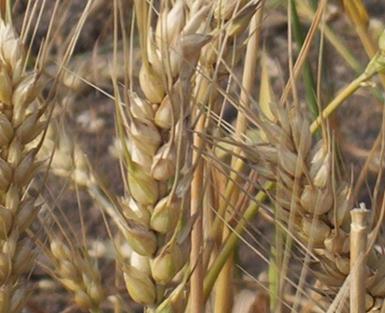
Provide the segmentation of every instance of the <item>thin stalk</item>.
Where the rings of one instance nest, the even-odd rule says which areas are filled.
[[[364,76],[365,75],[361,75],[354,80],[336,96],[322,112],[320,116],[317,117],[315,121],[311,124],[310,128],[313,133],[316,129],[318,129],[322,122],[331,114],[336,110],[341,103],[358,89],[359,89],[362,83],[367,80]]]
[[[261,6],[254,15],[250,22],[249,31],[250,38],[247,45],[242,83],[243,86],[240,97],[240,103],[247,109],[249,106],[252,89],[255,83],[257,62],[259,47],[259,41],[260,33],[258,30],[263,12],[262,8],[264,1],[263,1]],[[231,311],[232,303],[232,289],[228,286],[232,286],[233,264],[233,252],[228,257],[216,284],[215,307],[215,313],[225,313]],[[228,204],[232,206],[237,202],[239,195],[239,190],[235,188],[236,183],[239,179],[238,171],[232,171],[229,181],[231,188],[227,189],[229,192],[229,198],[222,202],[225,209]],[[243,110],[239,110],[237,117],[235,135],[238,137],[242,136],[247,127],[247,119]],[[232,157],[232,168],[236,169],[243,166],[243,161],[236,157]],[[226,226],[223,231],[223,239],[227,238],[232,233]],[[238,155],[243,152],[237,146],[234,151],[234,155]]]
[[[202,114],[198,122],[194,133],[193,144],[196,148],[193,153],[193,164],[197,164],[194,174],[191,187],[191,216],[196,216],[196,220],[191,232],[191,246],[190,263],[193,266],[194,270],[191,276],[190,307],[190,313],[200,313],[204,311],[204,305],[203,282],[204,277],[203,272],[203,259],[202,255],[203,241],[203,221],[202,217],[203,213],[202,207],[203,177],[204,167],[200,155],[201,150],[204,144],[203,139],[199,135],[203,130],[205,123],[205,119]]]
[[[323,29],[325,36],[335,49],[337,52],[347,63],[356,73],[361,73],[363,69],[362,65],[360,63],[355,56],[351,54],[351,53],[343,43],[342,39],[337,35],[335,33],[329,26],[325,25]],[[296,5],[297,9],[300,16],[305,18],[310,22],[314,19],[315,13],[315,9],[308,5],[306,1],[300,1],[296,0]]]
[[[333,30],[328,26],[324,24],[324,29],[323,29],[326,39],[332,44],[335,49],[346,62],[356,73],[360,73],[362,71],[363,67],[361,64],[354,55],[352,55],[350,51],[347,48],[342,42],[341,38],[335,34]]]
[[[12,14],[11,10],[12,8],[11,4],[11,0],[0,0],[0,12],[1,18],[5,21],[10,24],[12,24]]]
[[[323,31],[326,38],[332,45],[335,49],[337,53],[341,56],[352,69],[358,74],[363,72],[363,67],[360,63],[355,56],[353,56],[343,43],[343,40],[337,35],[335,33],[329,26],[325,25],[323,27]],[[312,21],[314,17],[315,13],[313,8],[304,1],[296,1],[296,3],[299,14],[310,21]],[[382,102],[384,101],[382,93],[377,87],[372,90],[373,95],[380,101]]]
[[[6,15],[7,2],[9,1],[5,0],[0,0],[0,10],[1,18],[4,19]]]
[[[277,308],[279,304],[279,281],[280,277],[279,264],[281,264],[282,258],[282,250],[277,247],[282,246],[282,230],[276,223],[274,234],[274,243],[271,248],[270,255],[270,261],[268,267],[268,277],[269,285],[268,287],[270,303],[270,310],[275,313]],[[261,63],[260,89],[259,100],[259,106],[263,114],[270,120],[274,120],[274,116],[271,111],[270,106],[271,102],[275,101],[273,96],[271,87],[270,82],[270,77],[268,71],[266,57],[265,53],[263,53],[260,63]],[[277,210],[275,210],[275,214],[277,214]]]
[[[259,204],[263,203],[267,198],[267,194],[261,190],[256,196],[253,202],[249,206],[246,210],[242,218],[239,222],[235,228],[230,234],[227,239],[222,249],[213,263],[205,277],[204,284],[204,294],[206,301],[216,281],[216,280],[228,257],[233,251],[239,239],[249,221],[258,213],[259,208]],[[267,191],[273,188],[274,184],[270,182],[265,185]]]
[[[314,118],[318,116],[318,106],[316,96],[316,91],[315,93],[316,88],[315,81],[312,73],[310,64],[307,57],[306,58],[303,65],[302,73],[304,81],[305,93],[306,102],[313,117]],[[300,48],[302,47],[305,38],[300,20],[298,14],[296,6],[296,1],[291,0],[291,11],[294,37]]]
[[[364,5],[360,0],[343,0],[342,2],[345,10],[357,33],[357,34],[361,41],[368,56],[371,57],[376,53],[376,47],[371,37],[368,32],[369,18]]]
[[[12,24],[12,0],[6,0],[6,18],[9,23]]]
[[[232,166],[232,172],[230,178],[225,187],[224,196],[223,195],[223,200],[220,201],[220,205],[218,210],[217,213],[219,216],[224,216],[225,211],[226,213],[227,205],[236,189],[237,183],[236,185],[236,181],[238,181],[238,175],[235,173],[239,173],[243,171],[245,164],[242,160],[243,159],[238,158],[234,164]],[[220,232],[220,227],[223,222],[220,218],[216,218],[214,221],[211,233],[215,235],[214,236]]]
[[[282,253],[282,249],[284,238],[284,233],[281,227],[276,223],[274,234],[274,244],[271,249],[271,253],[270,262],[268,267],[269,289],[270,308],[271,312],[276,312],[280,305],[280,280],[281,275],[280,266],[282,263],[283,258]],[[275,217],[274,218],[278,220],[278,211],[276,208],[274,212]]]
[[[214,313],[224,313],[232,311],[233,299],[233,281],[232,283],[233,278],[234,254],[234,250],[229,256],[226,261],[219,275],[216,283],[215,292],[215,298]],[[223,232],[223,238],[225,239],[229,235],[231,231],[226,227]]]
[[[351,211],[351,217],[350,250],[350,273],[351,277],[350,294],[350,313],[366,313],[365,305],[366,287],[365,289],[366,273],[366,259],[365,255],[366,251],[368,235],[368,228],[367,230],[368,222],[369,212],[363,204],[360,208],[356,208]]]
[[[336,110],[339,106],[343,102],[357,90],[361,87],[361,85],[374,75],[375,73],[371,74],[370,76],[364,73],[358,77],[354,80],[337,95],[327,106],[317,118],[313,122],[310,127],[311,133],[318,129],[322,122]]]
[[[290,92],[292,91],[293,85],[299,74],[301,70],[307,54],[308,54],[310,47],[318,28],[325,9],[327,4],[327,0],[321,0],[318,7],[313,20],[310,27],[295,63],[292,72],[293,72],[290,76],[289,80],[287,82],[283,92],[281,96],[280,103],[282,104],[286,102]]]

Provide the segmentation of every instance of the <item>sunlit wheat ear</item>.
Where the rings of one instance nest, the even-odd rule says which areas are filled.
[[[249,159],[255,159],[257,164],[265,169],[261,174],[276,183],[274,201],[281,210],[284,219],[288,221],[290,214],[294,214],[293,223],[294,233],[311,251],[319,260],[312,262],[312,267],[328,294],[336,294],[344,282],[350,270],[349,249],[350,226],[349,205],[350,190],[349,185],[334,169],[333,153],[325,138],[314,144],[309,129],[309,124],[306,117],[295,108],[288,110],[273,104],[271,108],[274,115],[274,120],[262,119],[260,123],[264,136],[258,145],[247,152]],[[383,263],[385,259],[383,255],[374,250],[369,253],[367,267],[368,276],[367,283],[366,311],[374,310],[382,302],[385,295],[385,280],[384,269],[378,265]]]
[[[100,307],[102,302],[105,298],[105,292],[102,286],[100,274],[96,265],[88,255],[86,250],[78,247],[72,247],[65,244],[65,239],[50,235],[50,249],[49,258],[53,265],[53,270],[55,278],[72,294],[74,302],[80,307],[91,312],[100,312]]]
[[[46,120],[44,114],[48,106],[37,98],[41,88],[40,84],[39,73],[35,72],[28,72],[24,70],[26,61],[24,51],[24,46],[11,26],[0,20],[0,143],[0,186],[0,219],[1,229],[0,234],[1,274],[0,289],[1,297],[0,312],[19,312],[23,307],[20,297],[22,293],[27,291],[24,279],[26,273],[30,272],[33,264],[34,254],[32,246],[25,237],[25,231],[33,221],[37,211],[34,201],[34,197],[27,192],[27,187],[37,171],[45,163],[37,161],[35,157],[39,149],[39,143],[33,140],[41,134],[46,125]],[[20,259],[25,257],[28,262],[21,262]]]
[[[127,169],[128,194],[121,202],[122,212],[130,229],[134,229],[133,236],[126,236],[128,242],[135,252],[128,263],[120,262],[128,292],[133,300],[146,306],[148,310],[156,311],[158,306],[168,299],[168,294],[172,291],[176,275],[187,262],[188,250],[186,239],[181,237],[189,210],[185,197],[185,188],[179,185],[187,178],[182,175],[189,175],[185,170],[190,164],[191,144],[189,130],[190,104],[192,88],[192,80],[201,49],[211,37],[197,32],[205,20],[205,15],[192,12],[184,1],[177,1],[168,7],[162,3],[155,30],[148,26],[146,19],[148,7],[140,1],[136,1],[135,6],[141,43],[141,57],[143,61],[139,75],[140,86],[143,97],[139,93],[129,92],[127,107],[117,103],[117,109],[127,121],[124,131],[119,134],[119,140],[127,153],[122,155],[122,160]],[[176,297],[184,297],[184,291],[171,293]],[[182,298],[173,302],[178,303],[186,300]]]

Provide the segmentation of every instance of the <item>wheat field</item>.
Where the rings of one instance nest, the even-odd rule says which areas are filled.
[[[298,313],[385,313],[385,275],[384,198],[385,116],[383,111],[385,83],[385,3],[375,0],[0,0],[0,313]]]

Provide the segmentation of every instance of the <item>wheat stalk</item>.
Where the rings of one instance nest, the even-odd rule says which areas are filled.
[[[350,313],[361,313],[365,312],[365,300],[366,286],[361,282],[366,282],[367,278],[366,271],[366,256],[368,233],[367,231],[369,212],[363,204],[361,208],[353,209],[351,212],[351,220],[352,222],[351,226],[350,247],[350,271],[352,276],[351,280],[350,297]]]

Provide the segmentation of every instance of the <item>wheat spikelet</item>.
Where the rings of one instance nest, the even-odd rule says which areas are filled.
[[[51,234],[50,237],[50,259],[54,266],[54,275],[59,282],[70,292],[72,293],[74,302],[80,307],[91,312],[99,312],[101,304],[105,297],[105,292],[101,284],[101,278],[97,266],[92,262],[86,250],[66,245],[63,238],[60,238]]]
[[[326,140],[322,139],[314,143],[310,132],[307,117],[296,108],[286,109],[275,104],[271,104],[274,120],[262,119],[260,125],[264,135],[258,145],[251,150],[257,155],[252,155],[248,150],[248,156],[257,160],[258,168],[262,167],[265,170],[260,172],[266,179],[276,181],[276,187],[274,200],[280,210],[282,221],[288,221],[292,214],[294,223],[294,232],[304,244],[311,248],[312,253],[319,259],[312,264],[317,277],[324,285],[329,293],[336,295],[343,284],[350,271],[350,251],[349,247],[350,227],[349,203],[350,190],[349,185],[334,168],[333,153]],[[367,265],[366,312],[375,312],[382,304],[385,294],[384,273],[380,266],[385,260],[384,256],[373,250],[369,255]]]
[[[0,159],[0,200],[1,229],[0,256],[1,260],[0,303],[0,312],[18,312],[22,309],[27,290],[22,277],[31,270],[34,258],[34,251],[33,246],[25,236],[24,233],[34,219],[38,208],[35,202],[35,197],[26,192],[28,186],[37,171],[44,163],[37,161],[35,157],[39,149],[39,145],[31,142],[41,134],[46,125],[44,115],[47,105],[39,101],[37,96],[40,91],[39,73],[35,72],[26,72],[24,68],[26,62],[23,45],[10,24],[0,21],[0,137],[0,148],[1,152]]]
[[[42,148],[37,157],[42,160],[48,155],[52,155],[52,158],[50,166],[50,171],[60,177],[65,177],[72,180],[72,181],[80,186],[86,187],[90,187],[96,184],[95,178],[89,165],[87,157],[77,142],[71,138],[71,134],[67,128],[61,123],[54,119],[51,119]]]

